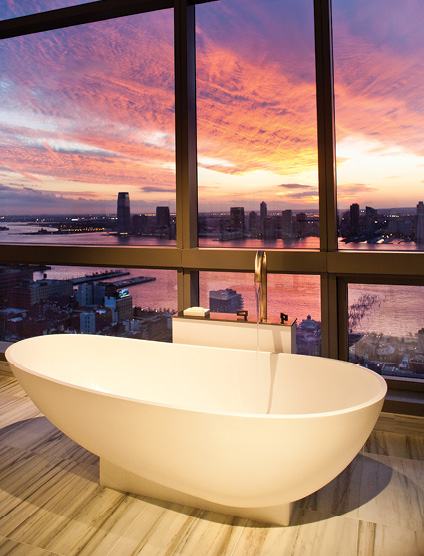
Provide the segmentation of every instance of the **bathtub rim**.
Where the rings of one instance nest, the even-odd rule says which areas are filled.
[[[57,334],[53,335],[37,336],[18,341],[7,348],[5,352],[6,360],[21,371],[39,378],[71,388],[90,393],[136,403],[196,413],[246,418],[287,419],[312,419],[328,417],[350,413],[369,407],[384,400],[388,389],[386,381],[382,376],[367,368],[351,362],[320,357],[321,360],[327,360],[336,362],[340,364],[357,367],[362,371],[373,375],[380,384],[379,392],[365,402],[340,409],[322,412],[308,413],[254,413],[211,410],[203,410],[199,408],[193,408],[135,398],[77,384],[52,377],[19,364],[14,360],[12,352],[17,345],[31,340],[56,336],[68,337],[68,334]],[[210,350],[249,351],[256,354],[256,350],[242,350],[230,348],[205,346],[190,346],[186,344],[174,344],[184,346]],[[98,335],[91,336],[98,337],[125,340],[130,340],[153,343],[159,345],[163,343],[158,341]],[[316,359],[316,356],[287,353],[280,353],[275,355],[291,358],[299,358]],[[90,335],[80,335],[85,337]]]

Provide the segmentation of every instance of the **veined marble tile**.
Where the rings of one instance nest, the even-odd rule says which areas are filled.
[[[410,435],[415,435],[419,436],[424,437],[424,417],[417,416],[401,415],[395,414],[395,427],[394,432]]]
[[[358,556],[424,556],[424,532],[419,532],[392,526],[387,526],[369,522],[359,521],[359,529]]]
[[[67,503],[58,496],[53,507],[51,504],[46,505],[29,520],[24,529],[13,534],[13,538],[18,538],[49,550],[70,556],[100,556],[109,555],[111,550],[139,515],[144,511],[146,504],[140,497],[129,496],[113,490],[99,486],[97,491],[88,496],[77,492],[78,504]]]
[[[231,556],[239,538],[246,519],[220,515],[177,505],[163,503],[161,506],[151,500],[144,512],[136,520],[108,556],[136,555],[161,556],[165,555],[170,556]]]
[[[300,526],[278,527],[244,527],[240,539],[232,556],[283,556],[287,555],[298,556],[357,556],[358,520],[350,518],[334,516],[333,518],[314,521],[314,512],[310,510],[305,510],[305,523]],[[307,516],[308,513],[313,515]]]
[[[21,450],[8,448],[15,451],[15,461],[11,460],[9,466],[3,467],[2,472],[0,498],[1,505],[0,534],[8,537],[12,532],[24,528],[34,515],[44,507],[50,508],[58,499],[63,500],[65,516],[68,507],[85,503],[87,496],[94,495],[99,488],[97,484],[90,479],[89,474],[84,468],[71,461],[60,460],[57,464]],[[15,539],[26,543],[23,538]],[[60,511],[61,507],[53,509]]]
[[[371,453],[383,455],[424,461],[424,437],[401,434],[397,433],[378,431],[373,431],[371,434],[364,447],[364,453]]]
[[[27,396],[24,397],[0,407],[0,430],[5,427],[18,422],[35,417],[42,416],[42,414]]]
[[[182,556],[232,556],[234,550],[242,532],[246,522],[245,518],[218,515],[211,512],[203,512],[194,523],[189,536],[180,543],[175,554]]]
[[[19,543],[3,537],[0,537],[0,555],[6,556],[60,556],[55,553],[36,547],[25,544]]]
[[[383,431],[394,432],[395,426],[395,415],[392,413],[385,413],[381,412],[380,415],[374,428],[374,430]]]
[[[27,396],[27,395],[16,380],[16,379],[12,377],[8,377],[0,375],[0,407],[5,405],[20,398]]]
[[[89,463],[94,464],[98,461],[98,457],[86,450],[66,436],[44,417],[37,417],[23,422],[1,435],[1,442],[6,445],[31,451],[49,458],[51,457],[76,460]]]
[[[47,461],[33,454],[30,459],[30,468],[26,473],[21,469],[19,473],[27,478],[27,492],[23,486],[17,489],[9,488],[9,507],[6,513],[0,520],[0,533],[15,541],[29,544],[68,556],[84,554],[91,556],[99,546],[99,554],[106,555],[120,537],[144,508],[146,504],[138,497],[127,496],[122,493],[101,487],[95,482],[86,477],[86,469],[69,460],[49,466]]]
[[[358,455],[348,466],[347,468],[328,484],[316,492],[297,502],[296,506],[302,508],[315,511],[326,517],[345,515],[358,518],[359,498],[361,475],[361,468],[362,456]],[[292,520],[295,519],[295,514]]]
[[[146,507],[143,512],[132,524],[108,556],[137,555],[159,556],[179,554],[191,533],[195,529],[197,518],[202,514],[201,510],[181,506],[174,504],[157,504],[148,498]],[[201,554],[199,551],[192,554]]]
[[[359,519],[386,525],[391,525],[417,531],[424,531],[424,462],[420,461],[374,454],[366,454],[363,459],[362,466]]]

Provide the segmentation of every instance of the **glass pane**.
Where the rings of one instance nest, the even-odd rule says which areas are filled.
[[[0,7],[0,19],[3,20],[37,13],[81,4],[85,4],[94,0],[27,0],[23,1],[11,0],[1,0]]]
[[[103,245],[132,244],[175,244],[175,161],[173,11],[149,13],[0,41],[0,66],[3,77],[0,89],[0,146],[1,150],[0,223],[0,242]]]
[[[349,284],[348,288],[349,324],[349,360],[361,364],[374,370],[380,374],[390,377],[404,377],[416,379],[424,379],[424,317],[422,309],[424,301],[424,287],[420,286],[353,284]]]
[[[340,223],[339,247],[343,249],[404,250],[422,250],[424,237],[423,177],[422,170],[424,163],[424,35],[421,30],[424,17],[424,3],[412,0],[401,2],[394,0],[353,1],[333,0],[334,52],[338,191],[337,195]]]
[[[286,275],[268,274],[267,279],[267,308],[268,318],[279,322],[281,312],[285,313],[288,317],[297,319],[296,344],[298,353],[312,355],[321,355],[321,338],[320,277],[313,275]],[[201,307],[210,308],[211,312],[236,313],[238,309],[248,310],[248,319],[256,321],[257,316],[255,287],[253,274],[225,272],[199,272],[200,302]]]
[[[166,270],[98,268],[90,267],[60,266],[10,265],[0,267],[0,341],[11,342],[33,336],[56,333],[88,333],[149,339],[172,342],[171,316],[177,310],[177,271]]]
[[[309,0],[294,2],[278,2],[274,0],[224,0],[198,6],[196,10],[197,22],[197,97],[199,208],[199,246],[230,247],[319,248],[318,197],[313,2]]]

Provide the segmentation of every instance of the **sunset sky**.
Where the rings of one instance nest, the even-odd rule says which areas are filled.
[[[77,213],[115,213],[117,192],[129,191],[133,212],[152,212],[158,204],[175,208],[174,82],[173,71],[173,13],[167,10],[0,41],[0,212],[4,214]],[[318,207],[314,46],[312,0],[250,0],[222,0],[197,7],[197,61],[199,210],[209,211],[238,206],[259,210],[259,203],[265,199],[269,209],[313,209]],[[421,27],[424,20],[423,0],[373,0],[333,0],[338,190],[339,207],[344,208],[355,202],[380,208],[414,206],[424,198],[424,41]],[[1,19],[30,13],[29,5],[50,9],[75,3],[66,0],[8,1],[0,3]]]

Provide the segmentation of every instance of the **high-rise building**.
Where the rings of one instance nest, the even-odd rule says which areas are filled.
[[[230,224],[232,232],[241,232],[242,235],[244,235],[245,229],[245,218],[244,207],[230,207]]]
[[[146,214],[137,214],[132,216],[132,233],[136,235],[142,235],[146,233],[147,232],[148,224],[148,218]]]
[[[416,242],[423,243],[424,241],[424,204],[421,200],[417,205],[416,224],[416,232],[415,236],[416,238]]]
[[[130,234],[131,230],[130,202],[129,196],[129,192],[118,192],[117,209],[117,222],[118,220],[117,229],[118,235],[126,235]]]
[[[163,227],[161,226],[169,227],[170,225],[170,211],[168,206],[160,206],[156,207],[156,223],[157,227]]]
[[[260,205],[260,216],[261,220],[264,220],[267,216],[267,206],[266,202],[262,201]]]
[[[119,290],[115,285],[110,285],[106,292],[104,304],[105,307],[111,309],[113,313],[113,323],[121,322],[127,319],[131,319],[133,311],[133,299],[127,290]]]
[[[355,203],[353,203],[350,207],[350,231],[351,235],[358,235],[360,230],[360,211],[359,204]]]
[[[261,229],[260,224],[260,220],[258,215],[255,211],[251,211],[249,214],[249,231],[252,237],[258,237],[260,233]]]
[[[281,229],[282,237],[285,238],[289,238],[293,237],[293,223],[292,210],[287,209],[287,210],[282,211],[282,220]]]
[[[376,223],[377,211],[372,207],[366,206],[365,213],[365,230],[367,234],[372,234],[375,232],[377,225],[376,227]]]
[[[1,265],[0,268],[0,308],[11,306],[10,297],[10,293],[13,288],[24,283],[32,282],[33,276],[33,269],[28,266],[22,265],[18,265],[9,267]]]

